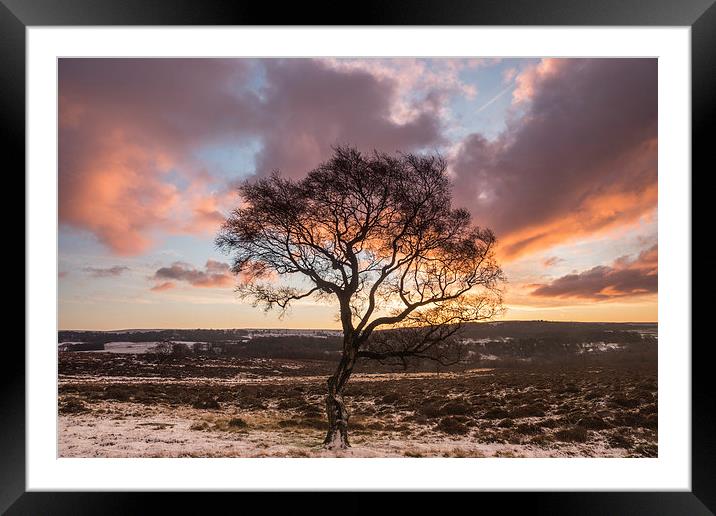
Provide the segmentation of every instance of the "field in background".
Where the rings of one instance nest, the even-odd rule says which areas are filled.
[[[346,399],[350,413],[351,450],[329,453],[320,446],[326,429],[324,408],[325,380],[335,366],[338,337],[329,332],[222,330],[178,330],[121,332],[60,332],[60,350],[96,348],[92,351],[59,351],[59,455],[65,457],[167,457],[302,456],[499,457],[652,457],[658,455],[656,325],[607,325],[533,322],[481,325],[468,329],[466,362],[451,368],[436,368],[435,363],[419,363],[406,370],[363,361],[347,386]]]

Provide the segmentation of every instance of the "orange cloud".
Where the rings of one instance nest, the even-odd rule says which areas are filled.
[[[658,197],[657,185],[653,184],[638,192],[606,192],[586,198],[574,211],[544,221],[538,225],[530,226],[507,234],[500,240],[499,255],[505,261],[511,261],[531,253],[540,251],[556,245],[586,237],[595,238],[621,227],[637,224],[642,218],[655,210]]]
[[[239,200],[235,186],[232,182],[219,191],[209,191],[207,181],[200,179],[193,181],[188,190],[187,198],[185,202],[188,206],[189,213],[188,220],[181,228],[182,231],[194,234],[203,234],[215,235],[228,214],[236,205]]]
[[[118,255],[133,255],[145,251],[151,242],[146,231],[162,226],[168,219],[179,198],[179,193],[174,185],[162,181],[161,175],[170,169],[172,162],[169,156],[156,149],[152,149],[132,143],[130,138],[122,131],[114,131],[105,135],[102,142],[88,142],[94,149],[83,151],[83,158],[74,160],[66,153],[60,155],[61,171],[59,190],[60,222],[85,228],[95,234],[99,240]]]
[[[634,259],[627,256],[620,257],[610,266],[598,266],[582,272],[565,275],[546,284],[539,285],[532,291],[532,295],[542,297],[575,298],[589,299],[596,301],[640,296],[657,293],[658,285],[658,250],[656,244],[652,247],[643,251]]]
[[[195,287],[210,288],[223,287],[232,285],[234,281],[229,265],[225,263],[212,260],[207,260],[204,270],[197,269],[183,262],[174,262],[168,267],[163,267],[157,270],[151,279],[159,282],[150,290],[158,291],[167,290],[174,287],[173,281],[181,281],[189,284]]]
[[[175,283],[167,281],[168,282],[163,282],[156,285],[150,288],[151,291],[157,292],[161,292],[166,291],[172,289],[176,287]]]
[[[493,141],[475,132],[463,141],[451,167],[454,174],[456,204],[470,209],[479,224],[492,228],[498,236],[500,257],[506,262],[563,243],[597,235],[633,224],[655,211],[657,203],[657,63],[655,59],[547,59],[518,77],[518,99],[525,102],[523,117],[509,122],[507,129]]]
[[[247,75],[247,63],[242,60],[200,59],[61,59],[59,65],[59,220],[63,224],[89,231],[116,255],[137,255],[151,247],[155,233],[193,227],[185,221],[194,215],[179,199],[186,193],[169,178],[170,172],[190,177],[194,175],[192,153],[197,146],[217,138],[236,139],[247,132],[254,119],[253,112],[256,96],[250,92],[228,89],[228,83]]]
[[[542,264],[546,267],[551,267],[560,263],[564,261],[563,259],[555,256],[553,256],[543,260]]]
[[[513,92],[513,103],[517,104],[528,101],[532,99],[539,84],[546,79],[556,74],[568,61],[564,59],[545,58],[535,65],[529,67],[518,74],[511,70],[505,71],[511,77],[516,75],[515,80],[516,86]]]
[[[367,71],[332,69],[327,63],[310,59],[60,59],[59,64],[59,219],[62,224],[88,231],[117,255],[133,255],[147,251],[157,233],[202,233],[215,231],[221,219],[222,194],[191,190],[195,179],[201,174],[195,151],[208,144],[226,145],[259,139],[262,145],[256,157],[256,173],[263,174],[279,168],[286,175],[302,175],[326,157],[335,143],[351,142],[367,149],[409,150],[442,142],[437,104],[445,101],[425,93],[425,102],[416,102],[413,115],[407,122],[390,119],[390,111],[399,97],[396,77],[378,78]],[[259,96],[253,88],[252,74],[257,64],[264,69],[266,84]],[[171,181],[178,174],[182,181]],[[188,180],[189,187],[179,186]]]

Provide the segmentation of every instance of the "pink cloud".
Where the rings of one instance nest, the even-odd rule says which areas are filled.
[[[89,274],[93,277],[98,278],[114,277],[119,276],[130,270],[129,267],[123,266],[113,266],[111,267],[102,268],[92,267],[86,267],[82,270]]]
[[[418,116],[432,101],[436,95],[459,94],[472,99],[477,93],[476,84],[461,79],[460,72],[466,69],[476,68],[497,63],[495,59],[473,59],[451,58],[427,60],[415,58],[331,58],[323,61],[333,69],[344,72],[357,71],[366,72],[380,81],[388,81],[394,85],[395,97],[391,105],[391,120],[400,123],[404,123]],[[431,105],[432,109],[440,110],[444,99],[440,103]]]
[[[234,208],[237,201],[236,194],[236,184],[232,181],[218,188],[211,185],[211,177],[204,173],[199,175],[192,180],[183,195],[182,202],[187,216],[182,224],[167,231],[174,232],[209,235],[214,236],[230,211]]]
[[[174,281],[181,281],[195,287],[212,288],[229,286],[233,284],[234,280],[228,264],[212,260],[208,260],[205,265],[204,270],[198,269],[188,264],[181,262],[174,262],[168,267],[163,267],[157,270],[153,276],[152,279],[158,282],[151,290],[157,291],[166,290],[174,287]]]
[[[551,267],[565,261],[563,259],[555,256],[553,256],[546,259],[542,262],[545,267]]]
[[[565,59],[558,62],[544,61],[522,79],[520,98],[526,100],[524,116],[508,123],[508,128],[496,140],[488,140],[479,134],[472,134],[464,140],[452,164],[457,202],[471,209],[478,222],[495,230],[501,242],[501,253],[504,259],[510,259],[581,237],[590,236],[632,223],[655,211],[657,199],[657,64],[655,59]]]
[[[153,230],[176,226],[176,212],[182,192],[167,179],[168,172],[192,165],[186,157],[195,144],[203,140],[242,134],[240,119],[244,125],[252,120],[251,93],[234,94],[227,89],[227,82],[246,76],[245,63],[240,61],[209,59],[61,59],[59,66],[59,215],[61,223],[89,231],[115,254],[130,255],[141,253],[151,245]]]
[[[547,58],[542,60],[537,64],[529,67],[519,73],[514,69],[510,69],[505,71],[504,79],[508,82],[515,78],[516,86],[513,91],[513,102],[517,104],[530,100],[534,97],[537,87],[547,79],[556,75],[564,65],[569,62],[565,59]]]
[[[84,152],[82,157],[74,160],[65,153],[60,156],[59,210],[61,222],[91,231],[99,240],[118,255],[132,255],[144,251],[150,243],[148,231],[161,225],[168,220],[170,211],[180,197],[177,188],[161,180],[161,176],[167,169],[168,164],[159,152],[154,152],[127,142],[123,134],[104,136],[104,141],[88,141],[93,148]],[[62,146],[64,140],[61,134],[60,141]]]
[[[611,266],[598,266],[582,272],[570,274],[560,277],[547,284],[535,285],[531,295],[543,297],[578,298],[597,300],[606,300],[647,295],[657,293],[658,285],[658,250],[656,245],[642,252],[635,258],[624,256],[614,261]]]
[[[321,62],[307,59],[275,60],[205,59],[61,59],[59,65],[59,223],[90,232],[115,255],[134,255],[147,251],[161,232],[208,233],[218,227],[227,201],[225,190],[213,191],[205,184],[196,189],[197,179],[216,181],[196,161],[194,152],[206,143],[238,144],[245,138],[259,139],[263,145],[256,161],[260,175],[277,168],[287,175],[304,174],[328,155],[332,144],[348,142],[369,149],[408,150],[440,142],[440,123],[433,107],[417,108],[413,119],[402,124],[389,118],[397,88],[394,78],[379,78],[362,70],[336,70]],[[249,87],[251,67],[265,67],[266,84],[260,94]],[[171,178],[178,174],[188,180],[189,188]]]
[[[518,74],[518,70],[517,69],[513,67],[514,68],[508,68],[504,70],[502,75],[503,83],[507,84],[512,82]]]
[[[150,288],[151,291],[157,292],[161,292],[165,291],[170,290],[176,287],[176,284],[173,282],[166,281],[168,282],[163,282],[156,285]]]
[[[409,151],[428,145],[435,145],[442,141],[439,118],[433,106],[428,103],[404,123],[394,121],[390,116],[393,103],[397,97],[397,83],[389,77],[378,78],[367,71],[356,69],[338,70],[318,61],[308,60],[273,60],[265,62],[268,86],[266,90],[265,113],[269,130],[263,136],[264,146],[257,158],[257,172],[263,175],[279,169],[284,175],[295,177],[303,175],[329,156],[333,145],[349,143],[365,150],[376,149],[393,152],[397,150]]]

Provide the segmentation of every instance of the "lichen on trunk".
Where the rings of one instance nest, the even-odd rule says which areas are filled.
[[[354,354],[350,346],[342,358],[336,371],[327,381],[328,391],[326,398],[326,409],[329,426],[327,434],[324,440],[324,446],[328,449],[344,449],[350,447],[348,436],[348,426],[349,414],[343,398],[343,392],[345,385],[349,378],[355,361]]]
[[[323,445],[328,449],[344,449],[350,447],[347,429],[349,415],[341,394],[329,394],[326,399],[326,407],[329,423],[329,428]]]

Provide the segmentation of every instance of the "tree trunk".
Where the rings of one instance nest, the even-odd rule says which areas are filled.
[[[328,449],[344,449],[350,446],[347,432],[349,415],[343,400],[343,389],[352,371],[354,359],[349,357],[344,356],[341,360],[336,372],[328,379],[328,391],[326,399],[326,408],[329,425],[328,431],[323,445]]]

